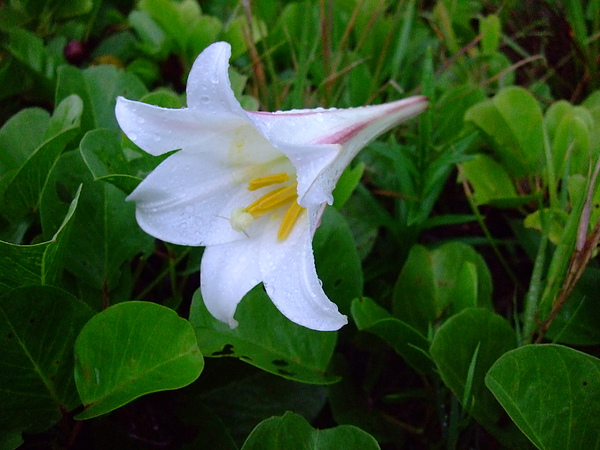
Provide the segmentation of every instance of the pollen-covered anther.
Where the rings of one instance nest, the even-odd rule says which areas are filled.
[[[266,194],[255,201],[246,208],[248,213],[255,217],[271,211],[292,201],[295,201],[297,197],[297,183],[291,184],[293,185],[278,188]]]
[[[285,240],[293,228],[299,216],[303,209],[295,200],[290,206],[286,212],[283,218],[282,222],[278,231],[277,238],[280,240]]]
[[[275,174],[262,177],[256,178],[250,181],[248,186],[248,190],[253,191],[264,187],[282,183],[289,180],[290,178],[288,174],[284,172]]]

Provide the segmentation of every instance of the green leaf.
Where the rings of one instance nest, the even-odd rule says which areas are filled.
[[[477,308],[468,308],[447,320],[437,331],[432,342],[430,352],[442,379],[469,413],[483,426],[498,437],[506,439],[518,439],[518,436],[511,436],[510,429],[500,425],[502,414],[502,408],[484,384],[484,378],[487,371],[497,359],[516,345],[515,332],[505,320],[487,309]],[[465,400],[465,393],[469,389],[471,395]]]
[[[577,283],[572,293],[554,319],[546,337],[554,341],[571,345],[583,346],[600,344],[600,302],[596,301],[596,295],[600,290],[600,268],[588,266]]]
[[[486,99],[485,93],[483,89],[477,86],[470,84],[465,85],[449,87],[442,93],[436,103],[435,125],[432,130],[434,143],[442,140],[442,142],[450,142],[450,138],[460,133],[464,126],[463,119],[466,111],[475,104]]]
[[[488,16],[479,20],[480,32],[482,36],[481,41],[481,47],[483,55],[491,55],[496,52],[497,52],[501,36],[501,25],[499,17],[496,15],[488,15]]]
[[[518,87],[510,87],[502,90],[492,99],[486,100],[471,107],[465,114],[465,121],[473,123],[490,139],[497,157],[512,177],[522,178],[539,174],[544,160],[544,143],[543,118],[540,108],[535,98],[525,89]]]
[[[92,312],[87,306],[65,291],[49,286],[29,286],[13,290],[0,297],[0,348],[2,356],[0,362],[0,430],[11,430],[39,432],[49,427],[61,417],[61,410],[69,411],[80,404],[75,388],[73,376],[73,346],[77,335],[87,320],[92,316]]]
[[[422,373],[428,373],[432,371],[433,366],[432,361],[429,356],[429,341],[422,334],[406,323],[398,319],[394,318],[386,311],[369,298],[361,298],[353,300],[352,305],[352,316],[358,329],[362,331],[367,331],[378,336],[388,344],[409,364],[415,369]]]
[[[203,19],[199,4],[192,0],[184,0],[180,2],[173,2],[165,0],[142,0],[139,4],[139,9],[146,13],[148,13],[165,33],[169,37],[175,41],[181,53],[185,55],[189,54],[187,50],[190,44],[190,37],[196,35],[194,31],[196,24]]]
[[[327,208],[321,218],[321,223],[314,236],[313,245],[317,272],[323,284],[324,291],[333,302],[337,304],[342,314],[350,314],[350,304],[353,299],[362,295],[363,277],[360,259],[352,233],[344,217],[335,208]]]
[[[525,217],[523,224],[526,228],[534,229],[547,236],[553,244],[558,245],[564,232],[564,229],[568,219],[568,213],[561,209],[554,209],[544,208],[533,212]]]
[[[449,242],[432,251],[418,245],[413,247],[399,277],[394,290],[393,301],[393,316],[405,321],[423,334],[427,334],[430,324],[458,312],[465,308],[474,306],[491,308],[491,277],[483,258],[468,245],[458,242]]]
[[[60,158],[51,175],[43,195],[41,205],[41,217],[44,234],[51,235],[55,232],[61,216],[68,206],[67,202],[83,183],[78,209],[75,215],[71,238],[65,252],[65,259],[68,264],[68,270],[75,274],[79,281],[107,293],[118,286],[123,271],[131,270],[126,264],[132,257],[140,253],[152,253],[154,246],[154,239],[139,228],[135,220],[135,205],[125,201],[125,193],[110,184],[99,181],[93,181],[90,173],[82,159],[80,152],[74,151],[65,154]]]
[[[48,138],[41,146],[36,149],[6,183],[1,202],[2,206],[2,213],[5,217],[14,222],[35,211],[39,206],[40,198],[52,168],[68,143],[73,139],[79,127],[79,120],[82,113],[82,103],[78,96],[73,95],[64,99],[57,107],[45,133]]]
[[[113,130],[99,129],[87,132],[80,144],[80,149],[83,159],[95,180],[102,180],[110,183],[117,187],[127,194],[130,194],[142,180],[131,173],[132,167],[130,163],[125,157],[117,135]]]
[[[140,100],[141,102],[162,107],[164,108],[179,109],[185,107],[180,97],[175,93],[169,90],[164,89],[160,89],[149,93],[143,96]]]
[[[60,3],[62,4],[53,11],[54,18],[59,19],[65,19],[89,13],[92,9],[95,3],[91,0],[68,0],[70,1]]]
[[[235,357],[271,373],[293,380],[316,384],[327,384],[335,382],[339,379],[327,372],[327,368],[335,346],[337,333],[316,331],[305,328],[290,321],[278,311],[260,285],[250,291],[239,304],[235,316],[240,325],[233,330],[226,324],[214,318],[206,309],[199,290],[194,294],[190,314],[190,321],[196,332],[199,347],[204,355],[216,357],[227,356]]]
[[[9,119],[0,130],[0,147],[2,150],[0,153],[0,177],[10,170],[16,170],[20,168],[37,148],[43,143],[45,130],[48,128],[50,119],[48,112],[40,108],[28,108],[20,111]]]
[[[489,204],[496,205],[508,205],[512,207],[519,204],[519,197],[517,193],[512,180],[503,166],[488,156],[481,154],[477,154],[472,159],[461,164],[462,172],[472,187],[474,192],[474,199],[477,205]]]
[[[600,415],[600,359],[560,345],[548,344],[525,346],[507,353],[492,366],[485,379],[487,385],[517,425],[538,448],[546,450],[595,449],[600,448],[600,429],[596,420]]]
[[[84,110],[81,122],[82,130],[87,131],[97,128],[106,128],[118,131],[119,129],[114,112],[116,104],[116,98],[120,95],[133,100],[137,100],[147,92],[146,88],[138,78],[130,73],[112,66],[103,65],[90,67],[82,71],[72,66],[62,66],[58,72],[58,76],[56,92],[56,104],[71,94],[76,94],[83,100]]]
[[[297,414],[288,412],[283,417],[275,417],[265,420],[255,428],[243,445],[242,450],[255,450],[303,449],[336,450],[340,449],[355,450],[375,450],[380,448],[377,442],[372,436],[358,428],[350,425],[341,425],[331,429],[320,430],[312,428],[306,420]]]
[[[187,50],[186,55],[189,63],[193,62],[195,59],[204,49],[217,40],[219,34],[223,28],[223,25],[217,17],[207,15],[203,15],[189,27],[188,33]]]
[[[594,121],[590,113],[584,108],[572,108],[569,112],[565,114],[557,125],[552,141],[552,155],[555,173],[561,177],[567,168],[569,174],[578,174],[587,175],[593,160],[592,151],[592,140],[591,133],[594,127],[599,126]]]
[[[362,162],[353,167],[347,167],[341,176],[337,183],[333,193],[334,197],[334,207],[340,210],[350,197],[356,188],[362,177],[366,166],[366,165]]]
[[[171,49],[166,45],[167,39],[165,34],[148,13],[144,11],[134,10],[129,14],[128,21],[142,42],[139,44],[140,48],[144,53],[155,57],[158,59],[166,59],[168,53]]]
[[[249,38],[255,43],[262,39],[267,33],[266,25],[261,21],[257,20],[255,17],[251,17],[251,21],[249,25],[245,17],[239,16],[226,23],[223,33],[223,39],[231,44],[232,48],[232,59],[235,59],[243,55],[247,49],[247,40]]]
[[[113,306],[94,316],[81,331],[75,343],[75,378],[77,389],[85,408],[76,418],[87,419],[107,413],[143,395],[159,391],[177,389],[190,384],[199,377],[204,365],[203,358],[198,348],[192,327],[187,321],[168,308],[153,303],[141,302],[125,302]]]
[[[0,279],[0,294],[21,286],[33,284],[53,284],[58,277],[60,271],[63,267],[64,252],[71,232],[73,222],[72,218],[78,202],[80,191],[78,190],[74,199],[71,204],[61,225],[50,241],[32,245],[16,245],[0,241]]]
[[[5,47],[7,51],[11,54],[30,71],[39,87],[44,95],[51,95],[55,84],[57,70],[59,66],[63,61],[50,52],[44,45],[43,41],[40,37],[33,33],[24,29],[18,28],[8,31],[9,40]]]

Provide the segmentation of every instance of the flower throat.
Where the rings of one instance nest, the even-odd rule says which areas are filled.
[[[289,204],[283,218],[277,234],[278,240],[285,240],[291,231],[303,209],[297,202],[297,181],[293,184],[276,188],[259,198],[246,207],[237,208],[231,213],[230,222],[235,231],[241,231],[250,226],[254,219],[285,205]],[[270,175],[253,179],[248,183],[248,191],[254,191],[264,187],[278,185],[290,180],[289,174],[283,172],[276,174]]]

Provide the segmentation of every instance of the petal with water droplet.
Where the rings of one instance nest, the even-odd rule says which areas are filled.
[[[209,312],[216,318],[229,324],[232,329],[238,325],[234,317],[237,306],[247,292],[261,281],[258,260],[260,239],[247,239],[231,243],[207,247],[203,255],[201,266],[201,291],[204,302]]]
[[[339,313],[337,305],[330,301],[324,292],[316,271],[312,246],[312,237],[308,220],[309,215],[304,213],[299,219],[289,236],[282,241],[276,239],[276,230],[269,230],[262,235],[263,239],[260,248],[260,268],[266,291],[275,305],[287,318],[296,323],[308,328],[321,331],[336,331],[347,323],[347,317]],[[278,221],[272,221],[266,227],[278,228]]]
[[[181,245],[211,245],[246,238],[246,234],[232,228],[229,218],[235,208],[252,202],[258,194],[248,191],[246,183],[235,182],[236,177],[243,179],[243,174],[238,174],[229,167],[207,157],[198,162],[198,155],[183,150],[168,158],[146,177],[127,199],[136,202],[136,217],[140,227],[150,234],[162,240]]]

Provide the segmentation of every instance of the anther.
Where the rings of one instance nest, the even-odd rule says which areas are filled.
[[[250,181],[248,185],[248,190],[253,191],[261,188],[275,184],[279,184],[289,180],[289,175],[284,172],[275,174],[262,177],[256,178]]]
[[[278,231],[277,238],[280,240],[285,240],[291,231],[303,209],[297,202],[298,201],[293,201],[284,216],[282,222]]]
[[[292,185],[279,188],[268,193],[261,197],[246,208],[247,212],[254,216],[260,215],[273,210],[297,198],[297,184],[295,183]]]

